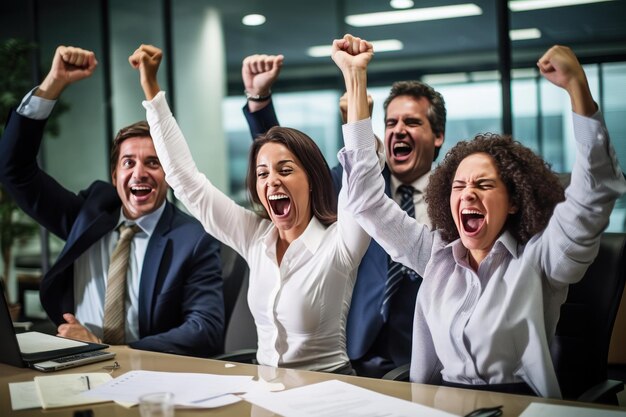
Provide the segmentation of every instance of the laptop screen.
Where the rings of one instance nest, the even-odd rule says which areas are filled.
[[[3,341],[0,344],[0,361],[9,365],[20,367],[24,367],[25,364],[22,358],[18,343],[16,337],[7,302],[4,295],[0,295],[0,339]]]

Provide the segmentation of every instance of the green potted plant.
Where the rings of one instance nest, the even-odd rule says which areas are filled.
[[[0,136],[3,132],[11,109],[18,106],[24,94],[33,87],[31,56],[36,49],[36,44],[18,39],[8,39],[0,41]],[[32,237],[39,227],[20,210],[13,199],[0,184],[0,252],[3,263],[3,267],[0,284],[5,297],[10,301],[7,292],[13,261],[13,254],[14,244]],[[51,118],[46,127],[46,132],[54,137],[59,134],[59,124],[55,118]],[[58,103],[53,114],[57,117],[69,107],[63,103]],[[20,305],[13,305],[12,314],[14,319],[19,313]]]

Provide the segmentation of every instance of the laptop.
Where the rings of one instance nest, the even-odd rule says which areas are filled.
[[[28,332],[16,334],[13,325],[5,297],[0,294],[0,347],[0,362],[17,367],[28,367],[46,372],[69,368],[89,363],[107,360],[115,358],[115,353],[102,350],[109,347],[109,345],[78,341],[37,332]]]

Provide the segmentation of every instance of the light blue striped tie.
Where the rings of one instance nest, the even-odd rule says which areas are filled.
[[[381,314],[385,322],[388,320],[390,301],[399,288],[402,280],[406,276],[413,280],[417,279],[418,277],[417,273],[401,264],[393,261],[388,256],[388,275],[385,287],[381,309]],[[400,206],[410,216],[414,218],[415,216],[415,208],[413,198],[415,190],[412,186],[403,184],[398,187],[397,192],[401,194]]]

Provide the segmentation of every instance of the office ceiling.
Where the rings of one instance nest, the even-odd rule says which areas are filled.
[[[229,2],[215,1],[223,19],[229,73],[238,72],[242,57],[255,53],[283,53],[286,58],[286,66],[283,72],[286,76],[323,75],[328,69],[329,57],[313,58],[306,55],[307,48],[316,45],[329,45],[332,39],[344,33],[351,33],[370,40],[398,39],[405,45],[402,51],[377,53],[375,62],[380,71],[398,71],[418,68],[444,71],[446,67],[493,65],[497,60],[497,13],[495,5],[499,0],[415,0],[414,8],[430,7],[471,2],[479,6],[483,11],[482,15],[469,17],[382,26],[355,28],[348,25],[338,16],[392,10],[388,0],[317,0],[297,2],[290,0],[238,0]],[[512,44],[513,62],[534,62],[547,47],[556,43],[572,46],[580,56],[592,59],[599,57],[616,56],[626,57],[626,0],[616,0],[601,3],[510,13],[510,29],[538,28],[542,35],[539,39],[516,41]],[[259,13],[267,17],[266,23],[256,27],[245,27],[240,20],[247,13]],[[189,12],[197,12],[196,8],[189,3]],[[185,7],[183,2],[176,2],[176,8]]]
[[[358,28],[347,25],[342,18],[347,15],[393,10],[387,0],[170,0],[173,18],[174,47],[179,47],[176,36],[181,27],[193,20],[197,22],[204,9],[214,6],[222,16],[229,80],[236,80],[236,89],[240,89],[240,67],[242,58],[253,53],[285,54],[285,65],[280,80],[305,85],[311,78],[335,80],[338,72],[328,57],[314,58],[307,55],[307,49],[312,46],[329,45],[334,38],[349,33],[371,40],[398,39],[405,47],[399,51],[377,53],[371,66],[371,79],[389,77],[397,79],[404,76],[403,72],[418,73],[434,73],[493,69],[498,62],[497,19],[496,5],[505,0],[414,0],[414,9],[468,3],[474,3],[483,10],[478,16],[390,25]],[[583,61],[626,60],[626,0],[613,0],[598,3],[520,12],[510,12],[510,29],[538,28],[542,38],[512,42],[513,65],[530,65],[552,44],[570,45]],[[144,0],[126,3],[122,0],[106,0],[112,9],[129,8],[132,25],[136,25],[136,16],[150,6],[154,11],[162,8],[163,0]],[[22,16],[27,19],[26,8],[21,0],[1,2],[0,13],[6,16]],[[254,27],[244,26],[241,22],[242,17],[250,13],[261,13],[268,19],[264,25]],[[3,24],[11,28],[20,19],[10,19]],[[79,2],[76,0],[59,1],[67,6]],[[98,0],[92,0],[90,8],[97,10]]]

